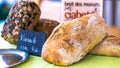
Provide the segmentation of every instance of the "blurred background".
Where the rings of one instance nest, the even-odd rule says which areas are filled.
[[[120,0],[102,0],[104,1],[103,5],[104,3],[103,8],[103,17],[104,17],[106,21],[109,26],[113,26],[120,27],[120,18],[119,20],[120,16]],[[38,4],[42,12],[41,17],[42,18],[47,18],[54,19],[60,22],[60,18],[62,13],[61,12],[61,6],[62,8],[61,4],[61,0],[32,0],[34,1]],[[11,7],[17,0],[0,0],[0,20],[5,20]]]

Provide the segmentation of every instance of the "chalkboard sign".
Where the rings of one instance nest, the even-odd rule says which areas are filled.
[[[20,30],[19,37],[18,41],[17,48],[18,49],[29,52],[30,54],[34,55],[41,56],[41,53],[42,47],[46,39],[46,34],[44,33],[36,32],[25,30]]]

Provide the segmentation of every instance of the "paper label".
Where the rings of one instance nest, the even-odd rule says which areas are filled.
[[[103,5],[103,0],[62,0],[62,19],[61,17],[62,21],[64,21],[74,19],[82,16],[88,14],[97,13],[101,15],[102,17]]]

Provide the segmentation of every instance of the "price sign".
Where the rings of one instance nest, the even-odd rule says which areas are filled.
[[[18,42],[17,49],[18,49],[29,52],[30,54],[34,55],[41,56],[41,53],[42,47],[46,39],[46,34],[44,33],[36,32],[25,30],[20,30]]]

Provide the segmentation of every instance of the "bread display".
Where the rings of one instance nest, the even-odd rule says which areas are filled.
[[[33,32],[34,28],[34,26],[35,26],[37,22],[38,24],[39,18],[41,13],[39,8],[36,4],[36,3],[29,1],[25,1],[21,0],[16,3],[15,4],[11,10],[10,9],[9,15],[8,15],[4,25],[3,27],[2,36],[3,38],[11,43],[17,43],[18,39],[18,35],[20,30],[22,29],[27,30],[32,30]]]
[[[48,38],[44,44],[42,50],[42,55],[41,53],[42,58],[48,62],[52,63],[56,65],[58,65],[65,66],[70,65],[77,62],[83,58],[84,58],[84,57],[92,48],[103,40],[107,33],[106,30],[106,26],[105,22],[103,18],[96,14],[91,14],[84,16],[80,18],[75,19],[70,21],[68,21],[61,23],[56,27],[55,28],[52,33]]]
[[[120,55],[120,38],[116,36],[110,35],[109,35],[98,45],[97,45],[91,50],[90,54],[102,55],[109,56],[114,56],[119,57]]]
[[[83,58],[89,53],[89,54],[100,55],[111,56],[115,56],[119,57],[120,55],[120,37],[120,33],[116,32],[112,32],[115,30],[108,30],[106,24],[104,20],[100,15],[96,14],[89,14],[78,18],[60,23],[54,20],[42,18],[40,18],[41,12],[39,7],[35,2],[27,0],[28,1],[21,0],[16,3],[15,4],[10,11],[8,16],[3,27],[3,29],[1,33],[1,36],[7,41],[13,44],[17,44],[18,40],[19,32],[21,29],[24,30],[28,30],[36,32],[42,32],[46,34],[47,36],[47,38],[46,39],[42,48],[42,49],[41,57],[46,61],[55,65],[64,66],[72,65],[73,64],[79,61]],[[41,52],[39,49],[41,49],[41,47],[36,47],[36,49],[32,47],[29,47],[33,50],[35,49],[36,52],[39,51]],[[42,45],[37,44],[38,46],[42,46]],[[40,41],[36,40],[38,41],[36,42],[42,42]],[[34,36],[36,36],[35,33]],[[41,40],[43,40],[42,38]],[[111,34],[113,35],[110,35]],[[114,36],[115,35],[117,36]]]

